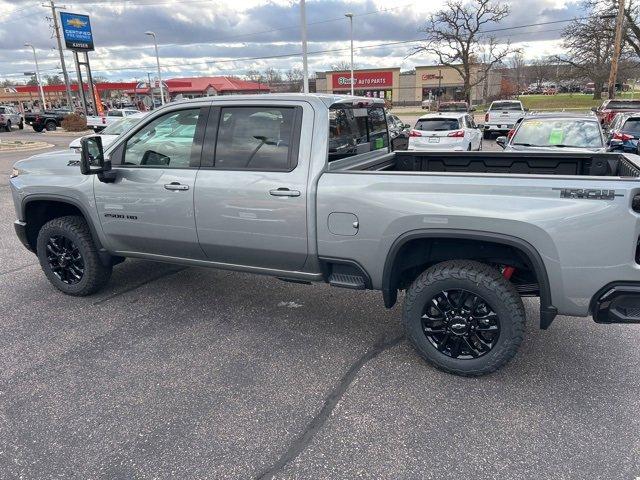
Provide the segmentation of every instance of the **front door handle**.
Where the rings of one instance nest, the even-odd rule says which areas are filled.
[[[270,190],[270,195],[280,197],[299,197],[301,193],[297,190],[291,190],[287,188],[281,187],[282,188],[274,189]]]
[[[189,190],[189,186],[187,185],[181,184],[178,182],[172,182],[164,185],[164,188],[168,190],[175,191],[184,191]]]

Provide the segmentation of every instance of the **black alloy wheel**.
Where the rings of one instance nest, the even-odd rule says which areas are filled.
[[[59,280],[68,285],[74,285],[80,282],[84,276],[85,264],[84,260],[78,247],[67,237],[60,235],[53,235],[49,237],[46,247],[46,253],[48,262],[52,272]]]
[[[486,300],[477,294],[461,289],[442,290],[425,305],[422,317],[422,327],[424,334],[432,345],[441,353],[451,358],[463,360],[481,357],[491,351],[495,345],[500,335],[500,321],[498,316]]]

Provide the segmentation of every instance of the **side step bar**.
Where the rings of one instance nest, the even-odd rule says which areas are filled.
[[[336,287],[347,288],[351,289],[362,290],[366,289],[366,281],[364,277],[360,275],[333,272],[329,277],[329,284]]]

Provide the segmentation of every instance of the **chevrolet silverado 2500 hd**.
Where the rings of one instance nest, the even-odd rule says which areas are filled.
[[[394,306],[399,291],[405,290],[403,320],[408,337],[426,360],[445,371],[463,375],[482,375],[500,368],[515,354],[524,333],[525,313],[521,296],[540,296],[540,327],[547,328],[557,314],[589,316],[602,323],[638,323],[640,319],[640,164],[636,155],[607,153],[433,152],[390,151],[383,100],[325,95],[288,94],[205,98],[172,104],[150,114],[103,151],[99,136],[83,138],[81,160],[72,153],[46,153],[16,163],[10,183],[17,217],[15,230],[26,247],[36,253],[45,275],[55,287],[70,295],[89,295],[107,283],[113,266],[129,257],[263,274],[294,282],[324,281],[336,287],[381,290],[386,307]]]

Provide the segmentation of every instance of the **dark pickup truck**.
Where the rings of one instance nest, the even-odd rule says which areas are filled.
[[[64,109],[56,109],[38,113],[26,113],[24,119],[25,123],[31,126],[37,132],[41,132],[44,130],[53,131],[60,127],[63,120],[70,112]]]

